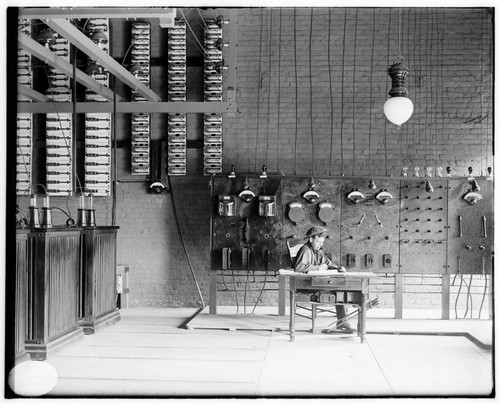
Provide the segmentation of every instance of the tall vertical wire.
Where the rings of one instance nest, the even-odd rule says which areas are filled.
[[[313,102],[312,79],[312,46],[313,24],[313,12],[314,8],[311,8],[310,26],[309,35],[309,79],[310,101],[309,99],[310,105],[310,120],[311,142],[311,146],[312,150],[311,157],[312,176],[314,176],[314,166],[315,152],[314,143],[313,120],[313,105],[312,107]]]
[[[272,20],[272,16],[273,8],[270,8],[270,12],[268,13],[269,17],[269,21],[268,26],[269,30],[268,51],[268,74],[269,78],[268,83],[269,83],[268,88],[268,98],[267,119],[267,123],[266,146],[267,144],[266,151],[266,158],[265,163],[267,167],[268,163],[269,139],[270,114],[271,102],[271,88],[272,70],[271,55],[272,33],[272,26],[273,28]]]
[[[414,164],[416,161],[418,165],[418,161],[422,142],[422,131],[423,127],[422,122],[422,95],[424,92],[423,82],[423,77],[425,73],[422,51],[422,29],[423,9],[420,9],[419,22],[419,53],[420,73],[421,81],[418,94],[418,101],[419,117],[417,130],[418,134],[418,143],[414,147]]]
[[[424,149],[423,153],[424,159],[427,154],[428,140],[428,121],[429,113],[428,115],[429,105],[429,99],[430,99],[428,86],[426,86],[425,97],[426,97],[425,120],[424,144]],[[426,74],[428,78],[427,82],[430,84],[431,78],[430,80],[429,63],[429,52],[428,49],[425,53],[425,62]],[[432,39],[433,38],[429,39],[429,12],[430,11],[426,10],[426,44],[431,43],[432,45]],[[424,167],[425,165],[425,159],[424,161]]]
[[[294,56],[295,90],[296,94],[295,95],[295,138],[294,161],[294,174],[297,174],[296,160],[297,154],[298,130],[298,85],[297,62],[297,41],[296,34],[297,36],[296,27],[297,20],[296,17],[296,8],[294,8]]]
[[[276,155],[277,167],[277,172],[280,173],[279,152],[279,148],[280,126],[281,99],[281,52],[282,34],[281,30],[282,12],[282,7],[279,10],[279,30],[278,53],[278,99],[277,104],[278,102],[277,120],[278,118],[277,127]]]
[[[494,52],[493,43],[494,45],[493,35],[488,35],[489,50],[488,54],[488,58],[489,62],[488,65],[489,79],[489,83],[488,87],[489,89],[488,104],[487,108],[488,108],[487,129],[491,136],[491,143],[488,136],[487,139],[487,150],[489,161],[488,166],[492,166],[494,163],[493,154],[494,156],[494,146],[493,142],[494,130],[495,121],[491,118],[492,110],[492,100],[494,95],[493,91],[494,85]],[[493,28],[492,22],[491,13],[488,9],[486,11],[488,19],[488,32],[489,34]],[[488,153],[488,144],[490,148],[490,153]]]
[[[387,41],[387,54],[386,65],[389,66],[390,64],[390,54],[391,24],[392,10],[393,9],[389,8],[388,30]],[[388,173],[388,169],[387,148],[387,120],[385,117],[384,122],[384,139],[385,161],[385,174],[387,177]],[[389,77],[387,73],[386,76],[386,84],[385,88],[387,89],[389,85]],[[402,151],[401,154],[402,156]]]
[[[355,102],[356,98],[355,96],[356,74],[356,44],[357,36],[358,14],[358,10],[356,7],[355,16],[354,38],[353,55],[353,96],[352,94],[353,115],[352,119],[353,125],[352,130],[353,128],[353,153],[352,170],[352,174],[354,177],[355,167],[355,157],[356,143],[355,120]]]
[[[480,26],[481,31],[480,40],[480,56],[479,61],[480,67],[480,71],[481,91],[479,92],[480,102],[480,130],[481,134],[480,138],[481,142],[481,154],[480,163],[481,171],[480,175],[484,174],[483,173],[483,167],[484,153],[483,146],[484,142],[483,138],[487,138],[484,133],[483,129],[483,89],[485,89],[484,83],[483,68],[483,19],[481,11],[480,16],[481,21]]]
[[[344,105],[344,75],[345,59],[346,37],[347,15],[347,8],[344,9],[344,19],[343,36],[342,59],[342,63],[341,86],[342,84],[341,91],[341,117],[340,121],[341,125],[341,175],[345,174],[344,173],[344,160],[343,149],[344,151],[343,144],[343,127]]]
[[[445,31],[443,28],[441,31],[441,38],[439,42],[441,46],[440,49],[440,54],[441,58],[440,63],[440,73],[439,75],[441,87],[441,146],[441,160],[443,155],[444,147],[444,78],[443,80],[444,72],[444,46],[445,42],[444,39]],[[445,20],[444,15],[444,9],[441,10],[442,18],[441,22],[439,25],[440,27],[444,27]]]
[[[417,35],[417,12],[413,8],[413,42],[412,46],[413,66],[413,87],[414,91],[413,96],[416,104],[417,87],[416,70],[416,62],[417,58],[416,57]],[[410,159],[410,151],[414,148],[415,140],[415,132],[416,134],[415,128],[416,114],[414,114],[412,121],[412,141],[411,143],[412,147],[410,147],[410,142],[407,146],[407,154],[408,162]],[[418,132],[418,127],[417,130]]]
[[[260,99],[261,77],[261,65],[262,55],[263,25],[263,15],[264,11],[261,8],[260,21],[260,30],[259,53],[259,62],[258,75],[257,86],[258,84],[257,93],[257,102],[256,125],[256,135],[255,142],[254,165],[254,171],[257,171],[257,158],[258,150],[257,150],[259,134],[260,108]]]
[[[328,38],[327,43],[328,49],[327,53],[328,61],[329,83],[330,97],[330,146],[329,167],[329,175],[331,175],[332,158],[333,144],[333,93],[332,84],[331,51],[331,7],[328,10]]]
[[[436,107],[437,102],[438,98],[438,87],[435,79],[432,86],[433,97],[431,104],[431,116],[432,120],[433,134],[434,138],[431,137],[432,141],[432,146],[433,166],[435,167],[437,163],[437,158],[436,154],[437,146],[437,140]],[[437,58],[438,42],[438,28],[436,22],[437,22],[436,18],[438,11],[437,9],[432,12],[432,26],[431,31],[433,38],[433,43],[434,45],[431,50],[431,66],[435,66]],[[436,50],[436,56],[434,59],[434,47]]]
[[[375,39],[375,32],[376,22],[375,7],[373,10],[373,15],[372,38],[371,52],[370,75],[370,84],[369,89],[370,87],[369,100],[369,175],[372,176],[371,163],[371,143],[372,121],[372,98],[373,68],[374,55]]]

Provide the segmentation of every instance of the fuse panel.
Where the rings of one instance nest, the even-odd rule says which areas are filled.
[[[131,116],[131,171],[132,175],[149,175],[150,171],[150,139],[151,135],[150,114],[144,113],[133,113]],[[132,33],[131,54],[132,72],[139,81],[146,86],[150,87],[151,28],[149,22],[138,22],[132,24],[131,35]],[[137,90],[132,90],[132,102],[145,102],[147,101]]]
[[[471,180],[464,179],[458,180],[449,180],[449,210],[448,221],[449,225],[448,258],[448,273],[473,274],[491,274],[494,240],[493,193],[493,181],[481,179],[475,180],[477,184],[473,184]]]
[[[441,274],[446,273],[447,265],[447,225],[448,197],[447,180],[435,178],[428,179],[433,190],[426,189],[425,177],[418,179],[402,179],[401,184],[400,239],[400,273],[426,273]]]
[[[46,177],[46,189],[48,194],[56,196],[71,195],[73,191],[73,135],[72,137],[73,125],[72,114],[64,113],[48,113],[46,116],[46,164],[47,168]],[[70,85],[70,78],[65,74],[60,72],[54,68],[48,66],[48,75],[49,87],[46,92],[47,96],[55,102],[71,102],[72,99]],[[48,44],[50,50],[69,63],[69,55],[70,43],[56,32],[54,32],[54,41]]]
[[[107,113],[87,113],[85,116],[85,160],[84,164],[85,180],[85,191],[95,196],[109,196],[111,193],[111,137],[112,125],[111,114]],[[104,18],[97,18],[87,20],[87,29],[89,37],[102,49],[108,53],[109,20]],[[88,61],[91,77],[105,87],[109,87],[109,73],[99,66],[97,61],[90,59]],[[90,89],[85,89],[85,101],[96,102],[107,102],[107,100],[99,94]]]
[[[341,241],[341,255],[342,265],[349,271],[364,271],[390,273],[399,272],[399,180],[379,179],[371,181],[364,179],[347,179],[343,181],[342,190]]]
[[[298,178],[294,179],[283,179],[283,195],[282,199],[283,211],[282,261],[284,269],[291,265],[288,254],[287,243],[291,246],[308,242],[305,236],[308,229],[313,226],[321,226],[327,228],[329,236],[325,239],[323,247],[326,254],[330,256],[336,264],[340,263],[340,219],[341,203],[340,194],[341,182],[337,179],[325,179]]]
[[[168,98],[169,102],[186,102],[187,98],[186,94],[187,86],[187,70],[186,25],[185,21],[176,20],[174,27],[168,29]],[[168,116],[168,148],[167,169],[169,175],[186,175],[187,169],[187,125],[185,113],[170,113]]]
[[[33,136],[33,115],[28,113],[17,113],[17,125],[16,134],[17,138],[16,153],[16,191],[17,195],[23,195],[30,191],[32,179]],[[33,74],[31,64],[31,55],[21,48],[18,48],[17,57],[17,79],[19,84],[32,88],[33,86]],[[24,19],[18,19],[18,30],[27,36],[31,36],[31,27],[30,20]],[[31,99],[18,93],[17,98],[17,102],[31,102]]]
[[[280,268],[281,238],[281,193],[280,178],[237,178],[233,179],[214,177],[212,184],[212,227],[213,231],[212,244],[212,268],[216,270],[255,270],[276,271]]]
[[[222,73],[223,67],[222,44],[223,31],[221,25],[220,19],[205,21],[204,40],[205,53],[204,74],[204,102],[222,102],[223,93],[222,86]],[[222,172],[222,148],[223,118],[222,114],[218,113],[206,113],[204,116],[204,147],[203,151],[204,159],[204,175],[212,175]]]

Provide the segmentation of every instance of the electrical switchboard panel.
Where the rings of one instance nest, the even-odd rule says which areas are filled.
[[[448,183],[446,179],[428,178],[431,186],[425,184],[426,178],[401,179],[400,246],[400,273],[426,273],[441,274],[446,273],[447,257],[447,215]]]
[[[46,177],[46,189],[48,194],[57,196],[70,195],[73,191],[73,121],[72,114],[64,113],[48,113],[46,116],[46,164],[47,168]],[[55,102],[70,102],[72,98],[70,86],[70,78],[65,74],[52,67],[48,68],[49,87],[46,92],[47,96]],[[54,41],[48,44],[50,50],[60,57],[69,62],[69,51],[70,45],[68,41],[57,33],[54,33]]]
[[[398,272],[399,246],[399,180],[387,179],[377,179],[372,182],[364,178],[361,179],[344,179],[342,185],[341,243],[341,251],[342,263],[348,271],[393,272]]]
[[[24,195],[30,190],[32,179],[31,175],[32,171],[33,133],[33,115],[28,113],[17,113],[17,137],[16,182],[16,191],[17,195]],[[18,48],[17,59],[17,80],[19,84],[32,88],[33,84],[33,74],[31,66],[31,54],[25,51],[21,48]],[[30,20],[24,19],[18,19],[18,30],[27,36],[31,36],[31,25]],[[31,99],[18,93],[17,101],[22,102],[31,102]]]
[[[94,196],[109,196],[111,193],[111,143],[112,123],[111,114],[107,113],[87,113],[85,116],[85,190]],[[105,18],[96,18],[94,19],[88,19],[86,24],[89,37],[105,52],[109,54],[109,48],[108,44],[109,40],[109,20]],[[87,70],[90,76],[101,85],[109,88],[109,73],[100,66],[98,62],[89,58]],[[85,91],[85,100],[91,102],[107,102],[108,100],[98,93],[88,88]]]
[[[281,178],[232,178],[214,177],[212,183],[212,270],[252,270],[276,271],[281,268]]]
[[[448,273],[475,274],[491,274],[494,236],[493,199],[493,181],[487,180],[476,180],[476,184],[466,179],[449,180],[449,210],[448,221],[449,225],[448,242]],[[472,193],[475,200],[469,198]],[[478,188],[473,187],[477,184]]]
[[[314,179],[306,178],[283,179],[283,196],[282,200],[283,214],[283,237],[282,260],[284,269],[290,265],[286,243],[288,242],[291,246],[307,242],[305,235],[308,229],[313,226],[321,226],[327,228],[329,236],[325,240],[323,247],[326,255],[331,257],[334,263],[340,264],[340,208],[341,204],[340,195],[340,179]]]

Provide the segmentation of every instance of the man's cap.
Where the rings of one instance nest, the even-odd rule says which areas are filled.
[[[312,226],[306,233],[306,237],[308,238],[313,237],[317,235],[327,235],[327,229],[323,227],[319,226]]]

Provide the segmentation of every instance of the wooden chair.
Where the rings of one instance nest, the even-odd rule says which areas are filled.
[[[319,292],[315,293],[311,293],[311,291],[304,291],[304,293],[296,293],[295,307],[290,307],[290,310],[294,310],[296,316],[302,317],[311,320],[311,330],[314,334],[316,331],[316,323],[317,315],[321,313],[329,313],[336,316],[336,312],[334,308],[337,303],[335,302],[330,303],[326,302],[321,302],[322,295],[334,296],[327,293],[323,293]],[[295,268],[295,259],[300,249],[305,243],[301,243],[291,246],[288,240],[286,242],[291,268]],[[317,296],[317,301],[313,300]]]

